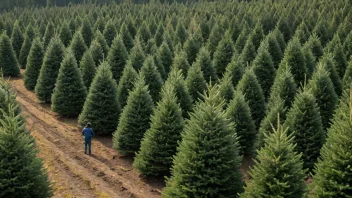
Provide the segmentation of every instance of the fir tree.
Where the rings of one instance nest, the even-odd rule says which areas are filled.
[[[134,45],[134,42],[132,37],[128,29],[126,24],[124,23],[123,23],[120,29],[120,34],[122,38],[124,44],[128,52],[131,50]]]
[[[189,36],[185,42],[183,47],[185,51],[187,54],[187,59],[189,64],[193,64],[193,63],[196,59],[198,53],[201,46],[200,38],[199,38],[200,36],[196,34]]]
[[[20,73],[20,69],[19,69],[16,57],[15,52],[13,49],[10,39],[4,32],[0,37],[0,69],[2,70],[2,74],[5,76],[9,76],[14,77],[18,76]]]
[[[65,47],[68,47],[72,39],[72,33],[68,24],[65,20],[64,22],[61,26],[60,33],[59,31],[59,36]]]
[[[51,108],[52,110],[60,115],[67,116],[76,116],[80,114],[86,97],[87,93],[86,87],[84,85],[81,74],[78,68],[77,63],[70,49],[66,53],[64,58],[61,64],[58,76],[56,81],[56,85],[51,99],[52,103]]]
[[[352,30],[347,36],[344,43],[343,44],[343,51],[344,51],[346,56],[348,60],[351,58],[352,52]]]
[[[273,32],[272,32],[268,34],[263,42],[266,43],[262,45],[266,45],[268,46],[268,50],[272,58],[275,68],[279,68],[278,67],[282,59],[283,55],[283,53],[277,40]]]
[[[109,46],[108,46],[106,41],[102,33],[98,30],[95,33],[94,40],[98,42],[99,42],[99,43],[102,48],[104,55],[104,57],[107,57],[108,55],[109,50]]]
[[[173,60],[173,56],[171,51],[170,50],[169,46],[165,40],[161,45],[158,51],[158,56],[161,61],[162,64],[164,68],[166,73],[168,74],[170,71]]]
[[[251,39],[249,39],[251,38],[247,39],[246,43],[243,49],[239,58],[245,63],[249,65],[250,65],[257,55],[255,48],[255,46],[253,44]]]
[[[334,86],[330,78],[328,73],[323,65],[319,65],[317,69],[313,75],[311,80],[309,82],[308,86],[310,87],[320,109],[320,112],[324,129],[327,129],[330,125],[330,119],[331,119],[338,101],[338,97],[336,93],[335,94]]]
[[[83,39],[82,35],[80,31],[77,31],[74,35],[70,45],[70,47],[72,50],[73,54],[74,54],[77,61],[78,64],[81,60],[85,51],[87,50],[87,47]]]
[[[206,89],[207,87],[206,82],[204,78],[203,73],[199,64],[193,64],[190,68],[187,75],[186,81],[186,85],[188,89],[190,95],[195,102],[202,98],[201,97],[203,93]]]
[[[188,35],[187,31],[186,30],[181,21],[178,21],[175,32],[174,37],[174,43],[181,43],[181,45],[183,45],[187,39]]]
[[[80,29],[80,30],[82,34],[82,36],[86,45],[89,46],[91,45],[91,41],[93,40],[93,34],[94,34],[89,20],[86,16],[83,20],[82,25]]]
[[[148,56],[144,62],[140,72],[144,76],[145,80],[145,82],[148,86],[149,92],[154,102],[158,102],[160,98],[159,93],[160,95],[161,88],[163,84],[163,81],[159,72],[154,62],[154,60],[152,56]]]
[[[274,64],[271,56],[266,45],[263,42],[263,45],[258,49],[258,53],[252,64],[252,67],[254,72],[257,77],[259,84],[260,84],[264,95],[267,99],[270,93],[270,90],[272,86],[274,81],[275,71]]]
[[[50,43],[52,38],[54,37],[55,33],[54,24],[51,22],[50,21],[46,27],[45,32],[43,39],[44,48],[47,49],[47,48]]]
[[[36,31],[30,23],[26,28],[24,35],[24,37],[27,36],[30,38],[30,41],[33,41],[35,38],[37,34]]]
[[[235,51],[233,42],[232,41],[231,36],[229,31],[227,31],[222,39],[218,45],[214,54],[213,63],[216,70],[218,76],[221,77],[222,77],[225,71],[226,67],[231,61],[232,56],[234,52]],[[217,79],[213,79],[211,80],[215,80]]]
[[[319,151],[321,156],[315,166],[313,178],[312,189],[310,197],[350,197],[352,190],[351,184],[352,180],[352,172],[350,166],[352,162],[351,153],[351,147],[352,143],[351,138],[352,133],[351,116],[351,99],[346,92],[339,103],[339,106],[332,121],[332,124],[328,131],[326,141],[321,150]]]
[[[287,109],[285,106],[284,101],[280,98],[271,99],[274,100],[272,105],[267,111],[267,113],[265,117],[262,121],[260,125],[260,127],[258,131],[257,140],[255,146],[256,149],[261,149],[264,145],[266,136],[272,133],[274,131],[271,129],[279,127],[278,126],[278,121],[277,123],[278,117],[279,114],[280,116],[280,124],[283,124],[286,118]]]
[[[202,47],[199,52],[197,56],[197,58],[194,64],[199,66],[200,67],[202,72],[203,72],[204,78],[206,81],[207,82],[216,82],[218,79],[217,73],[212,61],[211,62],[210,54],[205,47]]]
[[[129,93],[133,88],[137,78],[137,73],[135,69],[133,68],[131,63],[129,62],[128,61],[124,69],[121,77],[119,81],[117,93],[118,97],[118,100],[121,106],[121,109],[123,109],[127,102],[127,100]]]
[[[251,34],[250,33],[248,40],[249,38],[252,42],[255,48],[256,51],[259,47],[264,37],[264,33],[262,27],[262,26],[259,21],[259,23],[257,23],[255,27],[252,31]]]
[[[339,96],[342,94],[342,85],[341,80],[336,69],[335,63],[333,59],[333,55],[330,53],[326,53],[320,60],[318,64],[322,64],[325,68],[330,74],[330,78],[332,81],[333,82],[336,94]]]
[[[234,99],[230,101],[230,102],[226,111],[227,111],[227,115],[235,125],[235,130],[237,135],[239,139],[240,148],[240,153],[241,155],[246,154],[244,155],[249,155],[254,153],[254,147],[253,147],[255,142],[257,133],[256,130],[255,124],[252,118],[250,109],[243,95],[240,91],[236,91],[234,95]]]
[[[175,69],[170,72],[170,73],[168,78],[163,87],[171,86],[175,91],[177,99],[178,104],[179,103],[182,110],[182,114],[184,118],[188,118],[188,114],[192,109],[192,99],[190,95],[183,76],[181,70],[177,70]],[[165,89],[167,88],[162,88]]]
[[[208,50],[210,53],[211,57],[213,57],[214,51],[215,53],[217,47],[223,36],[224,30],[223,31],[222,26],[221,28],[217,22],[212,29],[210,34],[207,46]]]
[[[171,171],[172,176],[168,178],[166,186],[163,190],[163,197],[236,197],[238,193],[242,191],[242,186],[241,175],[239,171],[241,159],[239,155],[239,145],[234,126],[228,118],[223,110],[223,102],[215,87],[209,89],[208,94],[204,98],[204,102],[198,103],[194,110],[189,121],[188,121],[182,134],[182,140],[179,146],[178,151],[174,159]]]
[[[146,44],[151,37],[151,34],[147,25],[145,21],[144,21],[139,28],[137,32],[137,36],[142,43],[145,44]]]
[[[24,41],[24,37],[21,30],[19,23],[19,21],[16,21],[14,25],[11,37],[11,41],[15,55],[16,59],[18,59],[20,55],[21,48]]]
[[[103,62],[98,68],[90,88],[81,113],[79,116],[78,123],[80,127],[84,127],[89,121],[93,129],[99,135],[107,135],[111,134],[116,130],[120,113],[121,111],[117,96],[117,86],[116,82],[112,77],[109,64],[107,62]]]
[[[165,176],[170,175],[170,169],[173,162],[172,157],[176,154],[177,150],[178,142],[181,141],[181,133],[184,127],[184,121],[182,117],[182,111],[178,103],[173,89],[162,90],[162,98],[160,102],[159,101],[151,119],[150,129],[145,134],[142,140],[140,151],[138,152],[133,165],[145,176]]]
[[[295,83],[292,75],[289,69],[286,69],[282,72],[277,74],[274,81],[273,85],[271,89],[270,98],[268,104],[268,109],[270,109],[277,103],[277,99],[282,100],[284,104],[284,105],[288,110],[291,106],[293,101],[296,94],[297,87]]]
[[[21,48],[20,55],[18,60],[19,64],[23,69],[26,68],[27,62],[27,58],[29,54],[30,49],[32,44],[32,42],[28,36],[25,36],[25,39]]]
[[[35,88],[35,92],[39,100],[47,103],[51,101],[51,97],[56,81],[59,72],[61,61],[62,63],[64,52],[64,47],[62,43],[57,37],[53,38],[48,47],[44,56],[42,67],[41,67],[37,82]]]
[[[273,32],[273,34],[277,41],[279,45],[282,52],[284,52],[286,48],[286,42],[282,33],[277,27]]]
[[[292,133],[295,138],[295,143],[297,144],[296,151],[302,154],[302,158],[304,163],[303,167],[311,170],[318,158],[320,149],[323,143],[325,135],[320,114],[318,105],[315,98],[312,94],[311,91],[306,88],[297,94],[291,108],[287,114],[287,118],[284,124],[284,128],[288,128],[288,134],[291,135]]]
[[[96,66],[93,59],[91,52],[88,49],[84,54],[80,63],[80,68],[83,82],[88,92],[96,72]]]
[[[348,64],[346,56],[344,52],[341,44],[339,42],[334,48],[333,53],[332,51],[335,64],[336,69],[341,79],[344,75]]]
[[[186,77],[189,69],[190,67],[190,65],[187,59],[187,55],[184,51],[180,51],[180,52],[176,54],[173,60],[172,69],[181,70],[182,70],[183,76]]]
[[[230,72],[225,72],[224,76],[219,83],[219,93],[224,100],[226,105],[232,100],[234,95],[235,89],[232,82],[232,77]]]
[[[94,28],[93,29],[97,31],[103,32],[105,27],[105,23],[104,18],[99,16],[96,21],[94,25]]]
[[[270,134],[265,134],[265,146],[259,150],[254,167],[249,172],[251,179],[246,181],[246,186],[244,189],[244,193],[239,196],[241,197],[285,197],[290,198],[305,197],[306,190],[305,179],[305,171],[303,167],[302,155],[295,151],[297,147],[294,142],[294,135],[287,135],[287,130],[278,125],[278,127]]]
[[[242,78],[239,82],[236,88],[236,89],[244,94],[245,99],[249,106],[251,111],[252,117],[254,121],[257,128],[259,128],[260,123],[263,118],[264,118],[265,114],[265,107],[266,109],[265,99],[262,90],[254,73],[252,69],[247,69]]]
[[[95,65],[99,65],[104,59],[104,54],[103,49],[99,42],[95,40],[94,39],[91,43],[89,50],[91,53],[93,59],[95,63]]]
[[[7,115],[3,110],[2,113],[4,118],[0,120],[0,144],[0,156],[1,160],[0,165],[0,183],[2,184],[0,188],[0,197],[51,197],[53,194],[47,172],[43,167],[43,161],[39,158],[37,158],[38,150],[35,143],[35,139],[27,133],[23,121],[13,112],[16,107],[12,107],[13,109]]]
[[[130,54],[130,58],[129,60],[131,61],[132,65],[135,70],[139,71],[143,65],[144,62],[146,57],[141,45],[140,41],[137,39],[134,46],[131,50]]]
[[[293,38],[288,44],[282,61],[279,66],[278,73],[279,73],[285,69],[283,68],[290,68],[292,74],[294,78],[297,85],[298,85],[305,80],[305,75],[307,72],[307,70],[305,62],[305,58],[301,48],[302,48],[299,42],[298,38]]]
[[[307,79],[310,79],[312,75],[313,74],[316,67],[316,59],[312,52],[310,48],[306,47],[303,47],[302,51],[304,55],[306,64],[307,72]]]
[[[155,34],[154,37],[154,38],[156,42],[157,47],[160,47],[161,43],[162,44],[164,32],[164,27],[162,23],[159,23]]]
[[[136,35],[136,31],[137,32],[133,19],[130,15],[126,20],[126,23],[129,31],[133,39]]]
[[[248,26],[244,26],[244,28],[242,28],[242,30],[240,34],[237,38],[235,42],[235,48],[238,52],[242,52],[243,49],[246,44],[247,39],[248,35],[250,32],[247,27]]]
[[[114,38],[115,38],[116,33],[116,29],[115,28],[112,20],[109,20],[106,24],[104,29],[103,34],[108,45],[110,47]]]
[[[234,87],[236,87],[238,83],[242,78],[243,75],[245,71],[245,67],[246,67],[245,63],[240,59],[233,58],[232,60],[227,67],[226,70],[230,73],[231,79],[232,82]]]
[[[111,67],[111,72],[112,70],[113,78],[117,81],[115,82],[119,82],[120,78],[122,75],[123,70],[127,62],[128,57],[128,53],[123,43],[121,36],[117,35],[114,40],[111,46],[111,48],[108,55],[107,60]]]
[[[35,88],[42,64],[43,63],[44,53],[43,46],[39,38],[36,38],[32,43],[29,54],[27,60],[27,67],[24,74],[24,83],[25,87],[29,90],[33,90]]]
[[[309,38],[307,42],[305,43],[304,47],[308,47],[310,50],[311,48],[311,50],[313,54],[316,58],[316,60],[319,60],[320,58],[323,54],[323,48],[319,39],[316,34],[312,34]]]
[[[134,153],[139,151],[142,139],[145,133],[150,127],[150,116],[153,110],[153,103],[152,98],[149,93],[148,88],[145,84],[143,75],[140,75],[137,81],[136,81],[134,89],[131,92],[128,97],[126,106],[124,108],[119,121],[118,128],[113,136],[113,147],[123,154],[127,154]]]

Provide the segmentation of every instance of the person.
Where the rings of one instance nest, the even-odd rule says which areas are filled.
[[[87,147],[88,149],[89,154],[91,154],[91,146],[92,136],[96,136],[95,135],[91,127],[91,124],[89,123],[87,123],[86,127],[83,129],[82,134],[84,137],[84,153],[87,154]]]

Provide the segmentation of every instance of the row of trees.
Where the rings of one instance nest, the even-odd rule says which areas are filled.
[[[257,154],[257,164],[251,172],[252,179],[247,183],[243,196],[270,196],[276,191],[277,196],[300,197],[306,194],[305,173],[313,172],[314,197],[323,195],[345,197],[351,192],[348,181],[349,147],[345,147],[341,154],[327,152],[325,147],[333,145],[330,141],[343,141],[334,128],[335,120],[342,118],[342,114],[332,120],[339,98],[349,100],[343,94],[349,87],[351,80],[350,42],[352,37],[349,21],[350,15],[348,2],[336,1],[332,5],[319,1],[320,8],[316,10],[318,2],[286,3],[279,1],[270,6],[261,2],[240,2],[198,3],[190,8],[175,4],[115,5],[96,7],[85,5],[61,8],[34,9],[32,13],[24,12],[19,17],[45,14],[50,20],[39,25],[29,20],[19,21],[7,27],[18,12],[4,13],[4,32],[0,39],[0,63],[5,75],[15,76],[19,74],[17,59],[28,56],[19,66],[26,68],[24,75],[25,87],[34,91],[42,102],[51,103],[52,110],[63,116],[78,116],[80,127],[90,121],[99,135],[113,134],[113,147],[123,154],[136,154],[134,165],[144,176],[169,176],[164,193],[165,197],[217,196],[234,197],[243,191],[239,167],[242,161],[240,156]],[[337,167],[342,164],[333,159],[344,159],[342,166],[347,169],[335,168],[341,172],[326,171],[328,164]],[[312,17],[317,11],[321,17],[317,23],[313,22]],[[337,24],[329,24],[325,17],[333,17]],[[284,15],[286,7],[293,8],[288,17]],[[58,17],[52,19],[49,11],[55,12]],[[133,15],[121,16],[128,9]],[[273,165],[281,171],[270,172]],[[343,122],[348,126],[350,121],[344,117]],[[337,12],[324,12],[335,7]],[[290,20],[294,21],[294,26],[287,25]],[[73,20],[65,19],[73,13]],[[269,11],[264,13],[258,11],[264,8]],[[323,159],[316,162],[321,154]],[[325,155],[333,155],[330,160]],[[228,14],[237,11],[235,16]]]

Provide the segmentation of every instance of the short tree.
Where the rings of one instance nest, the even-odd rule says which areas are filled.
[[[231,61],[231,59],[235,50],[234,47],[234,45],[232,41],[231,35],[229,31],[227,31],[222,39],[218,45],[214,54],[213,63],[216,70],[218,76],[221,77],[222,77],[225,71],[226,67]],[[217,79],[212,79],[215,80]]]
[[[96,66],[94,62],[93,58],[90,51],[88,49],[84,54],[80,63],[80,68],[83,82],[87,90],[88,91],[96,73]]]
[[[201,98],[203,93],[206,89],[207,87],[206,82],[204,78],[203,73],[200,66],[201,65],[195,64],[192,65],[188,72],[188,74],[186,80],[185,80],[189,93],[193,100],[195,102],[203,98]]]
[[[70,45],[70,47],[72,50],[73,54],[74,54],[77,61],[77,64],[79,64],[83,56],[83,55],[87,49],[87,47],[82,36],[82,33],[79,31],[77,31],[74,35]]]
[[[112,70],[113,77],[116,81],[118,83],[122,75],[122,73],[126,65],[128,58],[128,53],[123,43],[121,36],[117,35],[113,41],[109,53],[107,57],[107,60],[111,67],[111,72]]]
[[[138,76],[136,71],[132,66],[132,65],[129,60],[126,66],[123,70],[122,75],[118,84],[118,91],[117,89],[118,100],[121,106],[121,109],[123,109],[127,102],[127,100],[129,93],[134,87],[134,83],[136,82],[137,76]]]
[[[203,71],[204,78],[206,81],[207,82],[216,82],[218,79],[217,72],[212,61],[211,62],[210,54],[206,48],[204,47],[202,47],[199,51],[199,52],[195,61],[193,64],[198,65],[199,68],[200,66],[202,73]]]
[[[146,85],[148,85],[148,89],[152,98],[154,102],[158,102],[160,98],[160,94],[161,88],[163,84],[163,81],[159,72],[154,62],[154,60],[152,56],[148,56],[144,62],[140,72],[144,77]]]
[[[30,49],[32,44],[32,42],[28,36],[25,36],[25,39],[21,48],[21,49],[18,61],[18,62],[22,69],[26,68],[27,62],[27,58],[29,54]]]
[[[40,71],[43,62],[44,54],[43,44],[41,42],[39,38],[36,38],[32,43],[29,54],[27,60],[27,67],[24,74],[24,83],[25,87],[29,90],[33,90],[35,88]]]
[[[18,66],[17,60],[15,55],[15,51],[14,51],[9,37],[4,33],[0,36],[0,69],[2,69],[2,72],[4,76],[8,76],[15,77],[19,75],[20,74],[20,70]]]
[[[21,48],[23,44],[24,40],[24,37],[21,30],[19,23],[20,22],[16,20],[15,24],[14,25],[11,37],[11,43],[13,47],[13,51],[14,49],[16,59],[19,59]]]

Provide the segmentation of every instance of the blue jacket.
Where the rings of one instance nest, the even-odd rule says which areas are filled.
[[[85,141],[91,141],[93,135],[94,137],[95,135],[92,129],[90,128],[84,128],[82,132],[82,134],[84,137]]]

